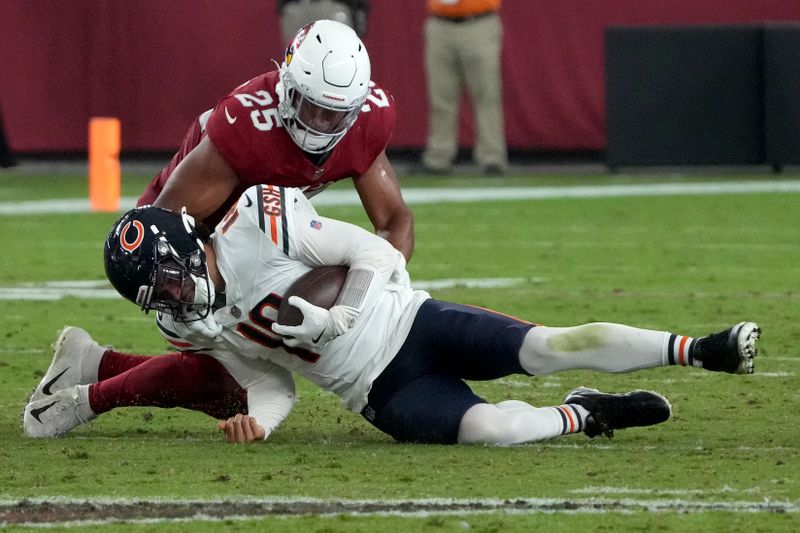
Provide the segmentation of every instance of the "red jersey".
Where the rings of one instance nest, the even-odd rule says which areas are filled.
[[[278,99],[275,89],[279,71],[271,71],[245,82],[219,101],[209,116],[203,115],[194,123],[185,137],[181,148],[166,167],[153,179],[138,201],[138,205],[146,205],[154,201],[179,163],[206,135],[239,177],[240,184],[213,215],[203,221],[212,228],[219,222],[230,204],[240,197],[242,192],[253,184],[267,184],[302,188],[307,194],[317,192],[329,183],[365,173],[387,145],[394,127],[396,113],[393,97],[378,85],[372,82],[368,98],[354,124],[321,165],[316,165],[294,142],[283,126],[278,113]]]

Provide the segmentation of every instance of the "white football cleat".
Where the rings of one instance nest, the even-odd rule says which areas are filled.
[[[94,383],[98,381],[98,370],[101,358],[108,348],[101,347],[85,330],[77,327],[67,326],[61,331],[56,342],[52,345],[53,357],[49,368],[29,399],[29,403],[48,397],[57,391],[77,385]]]
[[[97,416],[92,410],[89,404],[88,395],[89,385],[79,385],[57,391],[36,401],[29,402],[25,409],[23,417],[23,426],[25,434],[32,438],[39,438],[56,437],[64,434],[77,426],[88,422]]]

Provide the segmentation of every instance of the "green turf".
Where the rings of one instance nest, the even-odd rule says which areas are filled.
[[[127,302],[72,298],[54,302],[0,301],[0,498],[13,499],[42,496],[168,498],[265,497],[366,498],[591,498],[733,502],[784,501],[800,503],[800,431],[792,416],[798,401],[800,289],[800,194],[752,194],[748,195],[586,199],[426,205],[415,206],[417,247],[409,268],[413,279],[520,277],[528,281],[511,288],[485,290],[461,288],[434,291],[435,297],[483,306],[549,325],[569,325],[591,321],[612,321],[700,336],[743,319],[758,320],[765,330],[755,376],[718,375],[690,369],[664,368],[623,375],[570,372],[542,378],[512,377],[474,387],[491,402],[512,398],[540,405],[559,403],[569,389],[582,384],[615,390],[645,387],[665,393],[673,403],[674,419],[655,428],[623,430],[611,441],[577,435],[541,443],[511,447],[397,445],[356,415],[341,408],[337,398],[299,380],[298,406],[268,443],[235,447],[224,443],[209,417],[180,410],[132,409],[114,411],[60,439],[35,441],[22,438],[18,417],[27,396],[49,363],[49,345],[63,324],[82,326],[101,342],[146,353],[159,353],[165,345],[149,321]],[[639,511],[628,514],[504,514],[410,517],[310,517],[236,522],[229,525],[240,530],[385,531],[491,531],[568,530],[791,531],[798,514],[709,512],[690,514],[671,512],[651,514]],[[103,279],[102,242],[115,214],[0,216],[4,248],[0,261],[0,287],[29,282]],[[368,225],[360,208],[325,208],[322,213]],[[36,199],[35,177],[15,199]],[[73,179],[62,191],[68,197],[80,188]],[[599,486],[618,490],[612,494],[593,493]]]

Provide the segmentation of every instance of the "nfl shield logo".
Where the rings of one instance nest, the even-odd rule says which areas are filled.
[[[312,220],[311,222],[310,220],[310,226],[312,229],[319,230],[322,228],[322,224],[321,222],[316,220]]]

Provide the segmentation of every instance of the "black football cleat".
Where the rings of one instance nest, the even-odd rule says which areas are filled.
[[[691,356],[701,361],[705,370],[738,374],[752,374],[754,370],[754,359],[758,352],[756,341],[760,338],[761,330],[755,322],[742,322],[726,330],[697,339]]]
[[[589,412],[583,432],[590,438],[603,434],[610,438],[614,436],[614,430],[638,426],[649,426],[664,422],[671,417],[671,407],[667,399],[661,395],[651,391],[637,390],[631,392],[619,394],[604,393],[597,390],[585,387],[578,387],[570,392],[565,399],[564,404],[575,404],[583,407]]]

